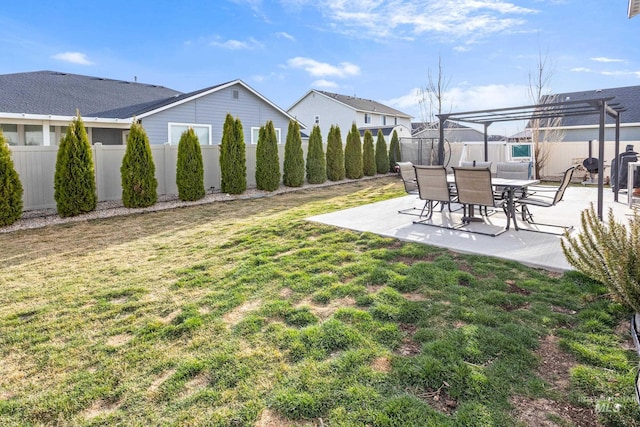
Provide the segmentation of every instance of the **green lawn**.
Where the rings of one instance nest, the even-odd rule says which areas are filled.
[[[575,272],[559,276],[488,257],[460,255],[441,249],[306,222],[305,217],[405,194],[395,178],[383,178],[256,199],[222,202],[168,211],[77,223],[0,235],[0,425],[147,426],[155,425],[266,426],[431,426],[595,425],[639,426],[640,412],[632,392],[638,360],[629,345],[628,311],[610,300],[601,286]]]

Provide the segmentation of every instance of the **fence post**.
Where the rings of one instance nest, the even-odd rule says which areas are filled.
[[[103,143],[97,142],[92,146],[93,150],[94,169],[96,184],[98,202],[105,200],[104,171],[104,158],[102,144]]]

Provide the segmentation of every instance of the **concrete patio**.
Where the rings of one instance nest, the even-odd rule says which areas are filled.
[[[447,248],[455,252],[485,255],[516,261],[529,266],[557,272],[572,270],[562,251],[560,235],[556,235],[522,230],[533,227],[521,221],[518,222],[522,229],[517,231],[512,228],[501,235],[494,237],[470,232],[467,230],[486,231],[495,231],[505,226],[506,220],[505,214],[499,212],[487,218],[487,224],[471,223],[463,229],[455,230],[413,223],[420,218],[416,216],[398,213],[399,210],[415,207],[421,208],[425,204],[415,196],[411,195],[308,218],[308,220],[325,224],[358,231],[375,233],[382,236]],[[597,188],[593,186],[575,186],[567,188],[563,201],[554,207],[548,208],[530,207],[536,222],[574,227],[572,234],[580,231],[580,217],[583,210],[588,209],[590,203],[597,204]],[[614,202],[613,192],[608,188],[604,188],[604,207],[603,218],[607,219],[611,207],[617,220],[626,224],[634,211],[627,206],[627,192],[619,193],[619,202]],[[434,211],[433,222],[439,224],[449,224],[459,222],[462,211],[449,213],[445,207],[444,212]],[[535,228],[541,231],[551,231],[562,234],[562,229],[540,226]]]

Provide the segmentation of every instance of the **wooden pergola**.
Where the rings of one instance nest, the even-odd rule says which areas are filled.
[[[612,117],[615,121],[615,158],[618,159],[620,140],[620,114],[626,110],[618,104],[611,102],[614,97],[580,100],[570,100],[515,107],[442,114],[438,114],[439,124],[438,164],[444,164],[444,121],[450,121],[468,123],[484,126],[484,160],[488,162],[488,127],[492,124],[497,122],[518,121],[569,117],[574,116],[599,115],[599,127],[598,140],[599,144],[598,167],[599,172],[604,170],[604,157],[605,123],[606,116]],[[603,199],[604,177],[603,173],[598,173],[598,193],[597,214],[601,221],[603,217]],[[616,185],[613,199],[618,202],[618,189]]]

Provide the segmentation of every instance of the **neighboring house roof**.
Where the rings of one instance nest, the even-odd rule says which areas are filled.
[[[290,119],[295,120],[292,116],[256,91],[241,80],[236,80],[186,93],[184,93],[161,86],[49,71],[32,72],[0,75],[0,115],[4,113],[34,115],[75,116],[77,109],[83,117],[93,117],[107,119],[121,119],[142,118],[237,84],[243,87]],[[304,124],[300,123],[301,128],[305,128]]]
[[[375,101],[361,98],[312,89],[306,94],[292,105],[289,109],[290,110],[294,107],[311,93],[316,93],[324,96],[360,112],[368,112],[408,118],[412,117],[410,115]]]
[[[361,136],[364,136],[365,132],[369,130],[375,138],[377,135],[379,129],[385,137],[386,137],[392,134],[393,130],[397,128],[399,126],[394,125],[390,125],[388,126],[377,126],[361,127],[358,129]]]
[[[542,103],[550,99],[554,102],[561,102],[566,100],[575,101],[593,99],[615,97],[608,104],[618,104],[627,110],[620,113],[620,120],[621,124],[628,123],[640,123],[640,86],[623,87],[576,92],[564,93],[549,95],[543,98]],[[596,113],[590,115],[562,117],[561,126],[590,126],[599,124],[599,117]],[[606,115],[606,123],[614,123],[613,119]]]
[[[628,17],[631,18],[639,14],[640,14],[640,0],[629,0],[628,5]]]
[[[415,133],[421,132],[428,129],[431,130],[439,129],[439,121],[432,122],[411,122],[412,128],[412,134],[417,134]],[[461,124],[456,122],[445,120],[444,125],[444,129],[470,129],[470,127]]]
[[[0,75],[0,112],[20,114],[74,116],[78,109],[83,116],[90,117],[129,118],[125,111],[133,106],[148,105],[181,94],[181,92],[161,86],[49,71],[32,72]],[[118,115],[104,113],[119,111]]]

